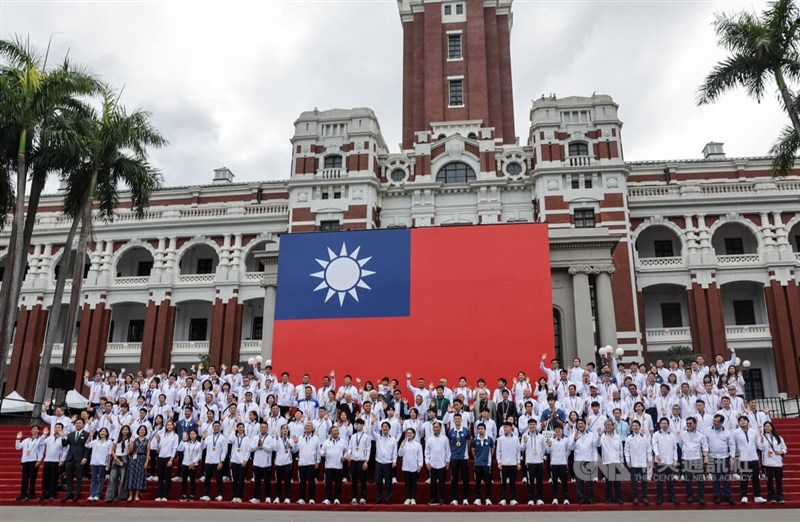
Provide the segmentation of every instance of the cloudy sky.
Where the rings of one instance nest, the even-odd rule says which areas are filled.
[[[72,58],[89,66],[108,83],[124,87],[125,104],[151,111],[155,123],[171,141],[169,148],[153,153],[154,162],[163,169],[169,186],[210,182],[214,167],[229,166],[239,181],[284,179],[289,176],[291,124],[303,110],[368,106],[376,111],[387,143],[393,151],[399,150],[401,124],[402,32],[395,0],[166,0],[158,1],[0,0],[0,38],[26,34],[43,48],[52,33],[54,57],[69,51]],[[543,94],[572,95],[611,94],[618,103],[624,124],[623,141],[626,160],[698,158],[706,141],[723,141],[729,157],[764,155],[785,122],[772,89],[760,105],[740,92],[731,93],[713,106],[697,107],[694,102],[698,84],[724,52],[718,49],[711,25],[714,13],[764,8],[765,1],[648,0],[515,0],[513,5],[512,60],[517,134],[526,141],[530,100]]]

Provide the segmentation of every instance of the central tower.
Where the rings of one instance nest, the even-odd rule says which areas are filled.
[[[515,144],[515,137],[510,50],[510,33],[512,25],[511,0],[397,0],[404,33],[403,54],[403,124],[402,149],[413,148],[416,132],[431,130],[432,123],[465,121],[480,122],[481,127],[494,129],[494,140],[500,144]]]

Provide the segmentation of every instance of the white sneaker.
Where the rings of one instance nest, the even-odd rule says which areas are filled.
[[[203,496],[199,498],[201,499],[199,500],[204,501],[210,501],[210,497],[208,496]]]
[[[359,504],[366,504],[366,499],[362,498],[359,500]]]
[[[305,500],[301,499],[300,499],[296,502],[301,505],[302,505],[306,504]]]
[[[265,503],[268,504],[272,503],[272,499],[271,501],[270,497],[266,497],[265,499]]]
[[[518,502],[516,500],[512,500],[510,503],[510,505],[515,506],[513,505],[518,505]]]
[[[431,480],[430,482],[430,478],[429,478],[425,480],[425,484],[430,484]]]
[[[333,504],[338,505],[336,504],[340,504],[340,503],[339,499],[335,499],[333,503]]]
[[[348,482],[347,478],[343,478],[342,481],[343,483],[347,483]]]
[[[563,502],[563,505],[567,505],[569,504],[569,500],[567,499],[566,498]]]
[[[291,499],[288,498],[284,499],[284,504],[290,504],[290,500]]]
[[[768,501],[764,498],[760,496],[754,498],[754,502],[759,503],[764,503]]]
[[[476,498],[474,502],[474,505],[481,505],[481,500]]]
[[[310,499],[308,503],[311,504],[315,504],[315,500],[314,499]]]
[[[522,479],[522,483],[527,483],[527,477],[523,477]]]
[[[531,500],[527,502],[527,505],[533,505],[535,504],[533,500]]]
[[[357,505],[358,502],[355,498],[351,500],[350,504],[353,505]]]
[[[552,502],[553,505],[557,505],[559,503],[557,498],[554,498]]]
[[[453,505],[458,505],[458,504],[457,500],[452,500],[450,504]]]
[[[201,477],[199,479],[200,482],[205,482],[205,478],[204,475],[201,475]]]
[[[748,503],[748,498],[746,497],[742,497],[741,499],[741,503]]]
[[[485,501],[485,505],[492,505],[492,503],[490,499],[488,499]]]
[[[463,501],[463,505],[468,505],[469,503],[467,499],[465,498]]]
[[[416,505],[416,501],[415,499],[411,499],[411,503],[412,505]]]
[[[176,476],[172,478],[172,482],[177,482],[181,481],[181,477],[177,476]]]
[[[392,484],[397,484],[397,480],[396,478],[392,478]]]
[[[507,504],[505,499],[504,501],[504,499],[499,502],[499,505],[505,506]]]
[[[215,499],[217,502],[221,502],[223,499],[222,495],[218,495]]]
[[[542,505],[544,504],[543,500],[537,500],[536,505]]]
[[[325,505],[329,505],[330,503],[331,502],[327,499],[323,500],[322,504]]]
[[[231,481],[230,477],[228,476],[224,476],[222,481],[226,483]]]
[[[404,502],[404,505],[409,505],[411,504],[411,500],[410,499],[406,499]]]
[[[248,501],[253,504],[258,504],[259,502],[260,501],[256,498],[252,498]]]

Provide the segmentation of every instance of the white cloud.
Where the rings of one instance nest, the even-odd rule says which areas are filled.
[[[395,0],[351,1],[163,1],[157,2],[0,0],[0,37],[26,33],[42,48],[54,32],[53,55],[62,56],[68,48],[73,59],[89,65],[109,83],[125,87],[125,104],[152,111],[154,121],[172,143],[152,156],[171,186],[211,181],[212,169],[224,165],[234,170],[238,181],[288,178],[292,122],[304,109],[367,106],[375,109],[389,147],[397,151],[401,131],[402,31]],[[772,92],[760,106],[740,92],[728,94],[717,104],[703,108],[695,105],[696,88],[724,51],[717,48],[711,24],[715,12],[763,8],[765,2],[534,1],[515,1],[512,55],[517,135],[526,141],[530,100],[554,92],[560,96],[610,93],[620,105],[620,115],[625,123],[623,144],[627,160],[697,158],[706,141],[724,141],[729,156],[763,156],[786,121]]]

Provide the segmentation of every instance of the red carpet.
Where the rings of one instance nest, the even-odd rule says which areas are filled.
[[[172,500],[168,502],[154,502],[152,496],[155,492],[155,483],[148,482],[148,491],[135,506],[160,508],[171,507],[225,507],[226,509],[323,510],[391,511],[399,508],[405,511],[462,512],[494,510],[515,511],[608,511],[642,509],[686,510],[699,508],[698,504],[687,504],[683,482],[677,483],[675,488],[680,505],[676,506],[666,503],[656,507],[654,483],[650,481],[649,498],[651,502],[649,506],[631,504],[630,485],[623,482],[623,498],[626,504],[610,506],[602,502],[605,497],[604,483],[595,483],[595,498],[599,503],[591,506],[577,504],[574,488],[574,483],[570,484],[570,505],[553,505],[549,503],[552,499],[549,483],[545,485],[544,498],[546,504],[542,506],[527,506],[527,484],[517,483],[517,497],[521,504],[516,506],[499,506],[499,480],[496,476],[492,490],[494,504],[490,506],[460,505],[427,506],[428,494],[428,484],[419,483],[418,506],[403,506],[404,488],[402,481],[393,487],[393,505],[370,504],[355,506],[345,503],[338,505],[322,505],[324,492],[322,480],[318,482],[316,504],[312,505],[284,504],[251,504],[247,501],[252,490],[252,483],[248,482],[243,503],[235,505],[228,500],[221,502],[179,502],[180,482],[172,482]],[[738,504],[739,482],[732,483],[732,490],[737,509],[800,508],[800,419],[779,419],[774,421],[776,428],[786,440],[789,452],[784,461],[784,504],[754,504],[751,495],[749,504]],[[18,502],[14,500],[19,493],[21,474],[19,462],[19,452],[14,451],[14,439],[18,431],[29,434],[29,428],[22,426],[0,426],[0,446],[3,450],[0,454],[0,505],[41,505],[38,501]],[[728,504],[714,505],[710,483],[706,482],[706,509],[731,508]],[[90,481],[85,478],[82,499],[76,503],[69,501],[66,505],[86,505]],[[101,500],[90,505],[122,507],[132,505],[125,502],[108,504]],[[344,483],[341,499],[350,499],[350,483]],[[367,502],[373,502],[375,497],[375,485],[369,484]],[[226,483],[224,498],[230,499],[230,483]],[[292,499],[297,499],[297,483],[292,488]],[[198,496],[202,495],[203,483],[198,481]],[[46,503],[55,506],[65,505],[59,501]],[[766,486],[762,480],[762,493],[766,498]],[[445,498],[449,499],[449,482]],[[37,496],[42,492],[37,484]],[[475,495],[472,486],[470,494]]]

